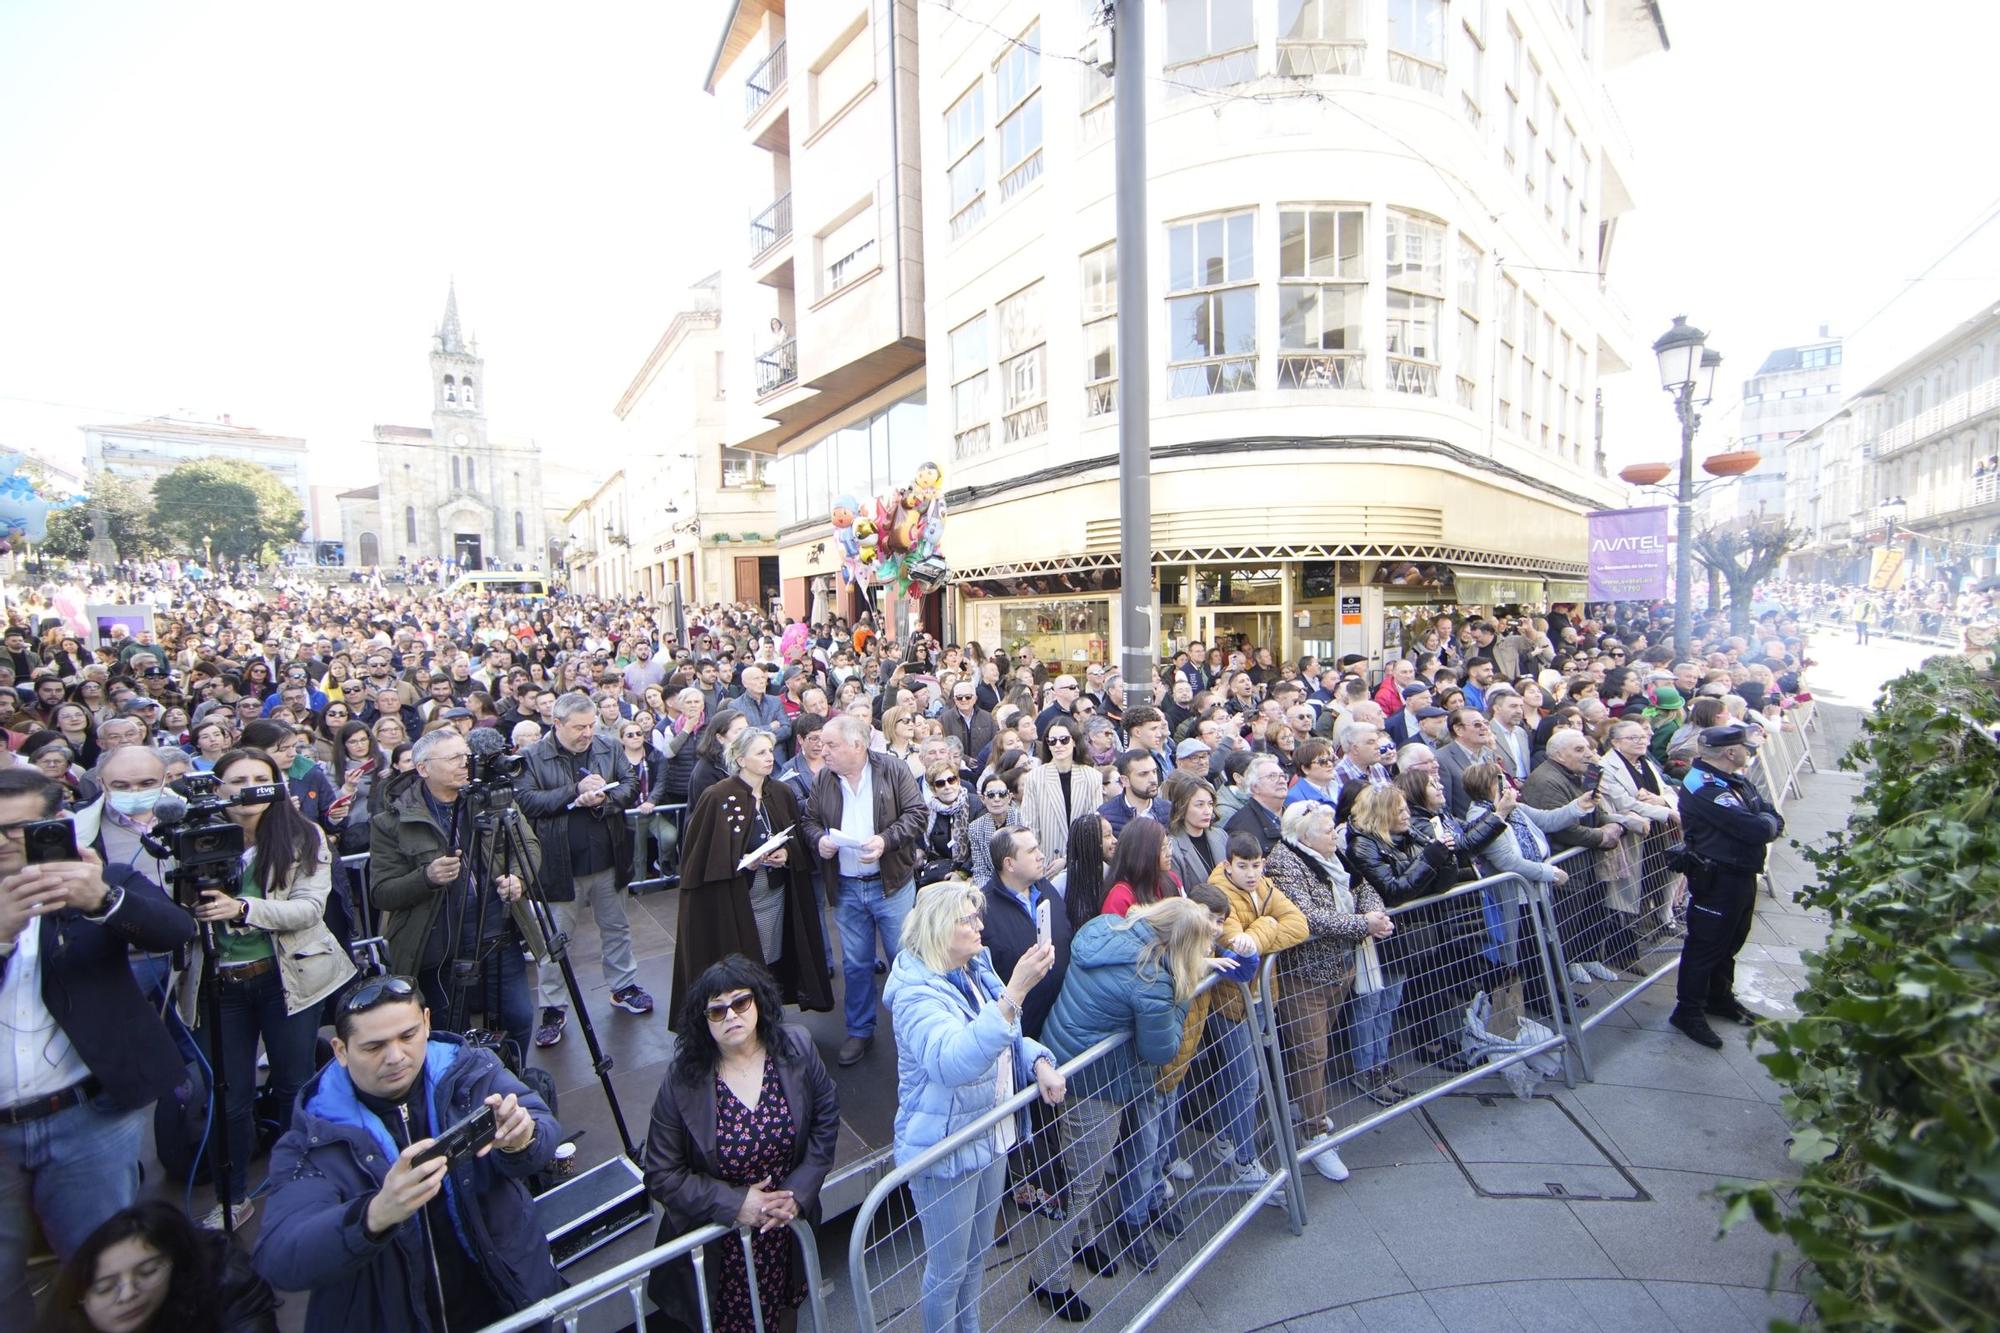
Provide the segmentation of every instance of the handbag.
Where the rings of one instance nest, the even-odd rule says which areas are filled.
[[[1383,971],[1375,938],[1371,936],[1364,939],[1355,951],[1356,966],[1352,992],[1357,995],[1367,995],[1379,992],[1384,987]]]

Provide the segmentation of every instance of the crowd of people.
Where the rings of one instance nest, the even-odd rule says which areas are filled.
[[[1524,896],[1487,903],[1490,937],[1465,950],[1404,911],[1463,881],[1512,871],[1555,892],[1578,984],[1634,965],[1640,937],[1686,933],[1676,1027],[1713,1047],[1712,1018],[1749,1021],[1729,985],[1763,848],[1783,826],[1740,773],[1801,691],[1798,623],[1774,608],[1747,640],[1707,623],[1687,660],[1660,641],[1669,608],[1419,617],[1384,661],[1279,659],[1268,645],[1187,643],[1132,692],[1114,669],[846,624],[785,625],[755,606],[691,607],[680,642],[647,604],[608,598],[451,598],[436,584],[255,587],[167,563],[109,573],[91,599],[152,606],[153,624],[89,641],[62,618],[53,588],[13,596],[0,653],[0,981],[0,1323],[30,1327],[28,1264],[38,1231],[63,1265],[43,1321],[50,1328],[269,1328],[281,1293],[307,1293],[307,1328],[474,1329],[559,1287],[531,1202],[563,1139],[533,1053],[562,1042],[581,995],[549,961],[550,937],[595,931],[608,1006],[638,1021],[655,1012],[632,952],[628,886],[676,883],[678,924],[667,1020],[677,1038],[642,1156],[665,1238],[706,1223],[750,1226],[763,1313],[782,1324],[804,1293],[792,1222],[814,1220],[839,1125],[834,1077],[786,1007],[842,1014],[837,1066],[862,1064],[886,1022],[897,1058],[896,1156],[908,1163],[1030,1084],[1041,1108],[928,1164],[910,1184],[925,1242],[925,1327],[976,1329],[983,1253],[1003,1201],[1052,1221],[1030,1264],[1033,1297],[1063,1321],[1090,1315],[1070,1268],[1149,1270],[1180,1226],[1171,1198],[1197,1120],[1222,1143],[1229,1179],[1253,1187],[1276,1169],[1259,1128],[1249,1015],[1235,986],[1276,957],[1275,1014],[1295,1059],[1288,1101],[1309,1137],[1331,1132],[1334,1099],[1402,1100],[1401,1062],[1451,1060],[1464,1001],[1522,952]],[[188,1099],[194,1069],[228,1090],[184,1155],[216,1175],[217,1206],[199,1221],[142,1195],[139,1143],[155,1103]],[[237,871],[191,895],[161,845],[172,793],[219,798],[244,850]],[[709,1248],[717,1327],[750,1327],[741,1251]],[[651,1292],[668,1316],[699,1324],[686,1265],[656,1273]],[[477,1150],[439,1155],[438,1137],[487,1107],[492,1130]],[[73,830],[75,858],[39,858],[33,829],[57,819]],[[1591,847],[1601,869],[1586,880],[1548,862],[1565,846]],[[1066,1080],[1061,1066],[1119,1032],[1133,1041]],[[249,1260],[215,1231],[256,1224]],[[1662,896],[1658,866],[1671,854],[1684,891]],[[1527,997],[1553,1022],[1553,997],[1530,976]],[[1346,1171],[1330,1148],[1312,1162],[1336,1180]]]

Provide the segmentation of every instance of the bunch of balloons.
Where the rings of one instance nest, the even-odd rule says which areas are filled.
[[[922,463],[909,486],[897,488],[864,504],[847,495],[837,499],[831,518],[842,556],[842,576],[848,583],[859,586],[865,595],[870,584],[894,586],[899,594],[906,593],[914,582],[922,593],[941,584],[946,572],[941,549],[945,513],[941,469],[934,463]]]
[[[20,454],[0,454],[0,554],[12,553],[20,542],[39,542],[46,534],[46,520],[49,512],[81,502],[76,500],[49,500],[40,494],[33,479],[19,470],[24,460]]]

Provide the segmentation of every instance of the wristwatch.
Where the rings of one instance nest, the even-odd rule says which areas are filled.
[[[108,887],[97,911],[93,914],[89,914],[85,919],[101,921],[109,917],[122,902],[124,890],[121,886],[113,885]]]

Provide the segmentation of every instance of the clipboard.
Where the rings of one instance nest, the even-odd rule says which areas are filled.
[[[746,852],[736,865],[738,871],[746,870],[763,857],[785,845],[790,839],[794,831],[793,825],[774,834],[764,842]]]

